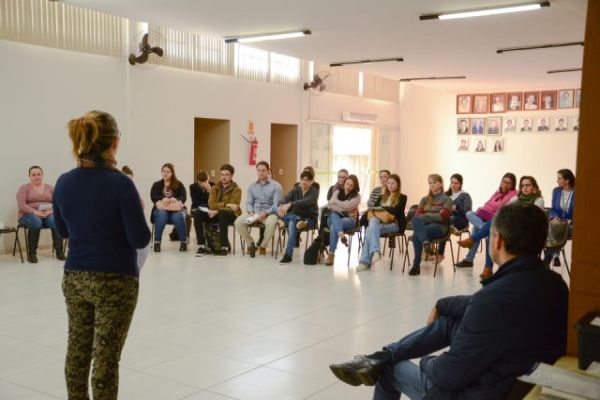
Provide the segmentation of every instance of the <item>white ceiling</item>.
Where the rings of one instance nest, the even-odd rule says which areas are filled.
[[[326,62],[403,56],[404,63],[364,64],[355,68],[394,79],[429,76],[467,75],[467,79],[458,81],[423,81],[416,84],[454,91],[541,89],[580,87],[581,72],[547,74],[546,70],[581,67],[584,48],[580,46],[496,54],[496,48],[564,42],[583,41],[587,0],[551,0],[551,7],[528,12],[449,21],[419,21],[418,15],[486,6],[522,3],[523,0],[308,0],[301,1],[281,0],[66,0],[67,3],[137,20],[218,37],[306,28],[312,30],[312,35],[308,37],[252,44],[255,47],[305,59]]]

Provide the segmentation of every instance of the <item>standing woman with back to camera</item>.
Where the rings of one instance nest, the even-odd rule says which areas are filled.
[[[93,358],[93,367],[91,380],[93,399],[116,400],[118,395],[119,365],[120,357],[137,302],[139,270],[136,259],[136,250],[147,246],[150,240],[150,231],[146,223],[139,195],[131,179],[115,168],[116,162],[115,157],[120,143],[120,133],[113,117],[106,112],[92,111],[68,123],[69,134],[78,166],[60,177],[57,182],[53,199],[56,228],[61,236],[69,239],[69,250],[65,266],[63,285],[68,317],[68,344],[65,365],[65,376],[69,400],[89,400],[88,382],[91,362]]]

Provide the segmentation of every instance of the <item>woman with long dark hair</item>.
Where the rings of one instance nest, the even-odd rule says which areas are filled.
[[[169,163],[165,163],[161,168],[161,173],[162,179],[156,182],[152,185],[150,195],[153,205],[151,216],[151,222],[155,224],[154,235],[154,252],[161,252],[161,240],[163,232],[167,223],[171,223],[175,226],[180,242],[180,251],[187,251],[187,238],[185,201],[187,196],[185,187],[177,178],[173,164]]]
[[[53,197],[53,205],[56,228],[61,236],[69,239],[69,250],[65,265],[63,288],[68,313],[68,344],[65,365],[65,377],[69,399],[89,399],[88,386],[90,367],[93,359],[93,367],[91,380],[93,399],[116,400],[118,395],[119,363],[120,357],[137,302],[139,269],[136,250],[146,247],[150,240],[150,231],[146,223],[139,195],[131,179],[116,169],[115,156],[119,147],[120,135],[115,119],[106,112],[92,111],[81,117],[69,121],[68,128],[74,154],[79,166],[58,178]]]
[[[331,267],[334,263],[335,251],[337,247],[338,239],[342,241],[343,244],[347,246],[347,238],[344,233],[344,231],[352,229],[356,227],[358,222],[358,208],[361,200],[359,183],[356,175],[349,175],[344,184],[343,190],[336,189],[333,193],[328,203],[328,208],[330,212],[328,219],[328,225],[330,232],[329,253],[325,264]]]

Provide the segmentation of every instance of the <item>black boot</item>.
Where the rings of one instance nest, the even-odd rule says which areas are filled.
[[[40,229],[33,229],[29,228],[27,232],[28,239],[27,242],[27,258],[28,262],[33,263],[37,263],[38,261],[36,253],[37,253],[37,249],[39,240],[40,233]]]
[[[385,349],[369,355],[361,355],[355,356],[354,360],[349,362],[338,364],[332,364],[329,367],[336,377],[346,383],[355,386],[363,384],[367,386],[374,386],[381,375],[384,369],[392,360],[391,353]]]
[[[57,234],[55,230],[51,229],[52,235],[53,247],[54,249],[56,258],[61,261],[65,260],[65,257],[63,249],[63,241],[61,237]]]

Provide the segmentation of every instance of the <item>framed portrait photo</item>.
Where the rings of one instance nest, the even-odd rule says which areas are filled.
[[[511,92],[507,93],[507,110],[510,111],[521,111],[523,108],[523,93],[521,92]]]
[[[457,139],[457,151],[460,152],[468,152],[469,150],[469,142],[470,144],[469,138],[463,137]]]
[[[574,94],[575,90],[574,89],[570,89],[568,90],[559,90],[558,93],[558,108],[560,109],[564,109],[573,108],[574,106]]]
[[[571,132],[578,132],[579,120],[579,116],[572,116],[568,118],[568,125],[570,129],[568,130]]]
[[[471,140],[471,151],[476,154],[481,154],[486,153],[487,145],[487,139],[484,137],[472,137]]]
[[[533,92],[524,92],[523,95],[524,99],[523,102],[523,110],[529,111],[532,110],[538,110],[539,108],[539,100],[540,92],[536,91],[531,91]]]
[[[485,131],[484,128],[485,123],[483,118],[471,118],[470,122],[471,124],[471,134],[474,135],[483,135]]]
[[[485,123],[486,133],[488,135],[494,135],[498,136],[501,135],[502,127],[502,118],[500,117],[490,117],[485,119]]]
[[[511,134],[512,133],[516,133],[517,131],[517,119],[513,117],[504,117],[503,124],[503,132]]]
[[[533,131],[533,120],[530,116],[526,116],[518,119],[517,130],[518,132],[523,133],[529,133]]]
[[[489,95],[487,94],[476,94],[474,95],[473,96],[473,113],[488,113],[489,111]]]
[[[505,140],[502,138],[495,138],[491,140],[489,144],[491,147],[491,151],[489,151],[493,154],[504,153],[505,149]]]
[[[470,122],[469,118],[457,118],[457,127],[456,127],[458,136],[459,135],[469,135],[470,133]]]
[[[472,113],[472,98],[473,96],[469,94],[465,94],[467,95],[457,95],[457,101],[456,106],[457,114],[468,114]]]
[[[550,124],[549,117],[545,116],[543,117],[538,117],[534,119],[534,131],[542,133],[546,133],[550,132]]]
[[[581,93],[581,89],[576,89],[575,92],[575,108],[580,108]]]
[[[494,113],[501,113],[506,112],[506,102],[507,100],[506,93],[491,93],[490,96],[491,112]]]
[[[557,91],[552,91],[548,90],[546,91],[542,91],[541,94],[541,105],[540,109],[543,110],[555,110],[556,108],[556,103]]]
[[[554,132],[558,133],[565,132],[569,131],[568,126],[568,117],[564,116],[556,116],[558,117],[553,117],[551,123],[551,131]]]

